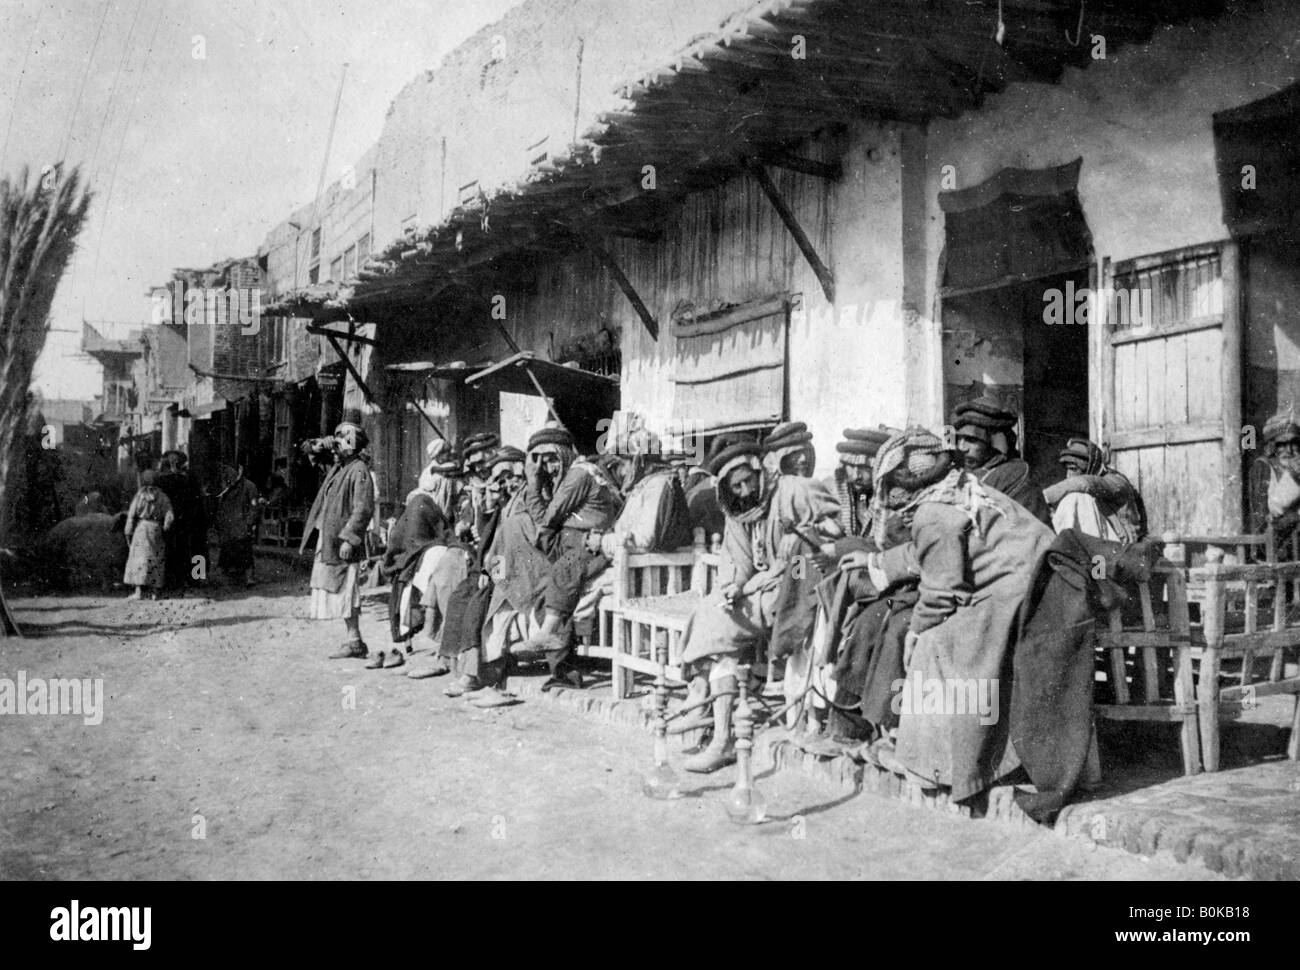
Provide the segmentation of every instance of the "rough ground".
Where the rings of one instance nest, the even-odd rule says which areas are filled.
[[[757,828],[738,828],[724,818],[720,802],[734,775],[686,778],[692,797],[663,804],[641,796],[639,778],[649,755],[649,736],[632,728],[594,723],[542,701],[488,713],[441,695],[442,681],[411,681],[395,671],[363,671],[360,662],[322,659],[340,639],[341,625],[306,621],[304,574],[265,562],[258,567],[272,579],[249,595],[215,585],[205,597],[133,603],[116,596],[11,599],[29,638],[0,640],[0,677],[103,677],[106,711],[102,725],[88,727],[79,717],[5,716],[0,727],[0,877],[45,879],[424,878],[564,878],[1217,879],[1205,867],[1151,859],[1054,835],[924,811],[868,794],[847,798],[793,772],[761,778],[774,821]],[[383,642],[379,615],[368,612],[363,627],[372,648]],[[355,688],[355,708],[344,707],[348,688]]]

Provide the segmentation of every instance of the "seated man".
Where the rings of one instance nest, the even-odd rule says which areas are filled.
[[[701,528],[705,530],[706,542],[711,544],[715,535],[721,536],[724,526],[724,516],[718,503],[715,479],[706,470],[715,457],[724,449],[739,442],[754,440],[751,436],[738,433],[725,433],[717,436],[711,442],[703,465],[691,469],[684,484],[692,529]]]
[[[500,443],[499,436],[490,432],[481,432],[466,439],[461,448],[462,465],[464,474],[461,485],[462,489],[458,512],[459,531],[465,536],[472,538],[471,534],[486,497],[488,469],[486,464]]]
[[[530,438],[526,472],[531,479],[524,498],[537,529],[535,545],[550,560],[539,582],[525,593],[525,613],[539,602],[546,609],[541,628],[515,649],[516,656],[541,653],[546,655],[552,676],[546,687],[561,681],[581,687],[581,674],[567,660],[573,631],[569,622],[581,592],[581,586],[592,558],[600,552],[600,537],[612,526],[622,506],[618,486],[598,464],[576,457],[571,436],[564,428],[546,427]]]
[[[1124,475],[1105,464],[1103,452],[1097,445],[1085,438],[1071,438],[1060,453],[1059,461],[1065,468],[1066,478],[1044,490],[1044,499],[1052,509],[1052,526],[1058,534],[1070,528],[1100,539],[1127,544],[1141,540],[1146,534],[1145,510],[1138,492]]]
[[[1279,550],[1294,533],[1300,517],[1300,425],[1291,409],[1274,415],[1266,422],[1263,431],[1264,453],[1269,465],[1270,475],[1267,497],[1269,523]]]
[[[786,422],[776,426],[763,442],[764,451],[763,464],[764,470],[770,475],[784,474],[811,477],[815,472],[816,454],[812,444],[813,437],[804,422]]]
[[[1050,515],[1042,493],[1032,480],[1028,464],[1018,457],[1015,446],[1015,428],[1018,417],[989,397],[981,397],[958,406],[953,419],[956,449],[961,453],[965,469],[974,474],[980,483],[1001,492],[1019,503],[1043,524],[1050,524]]]
[[[861,548],[861,541],[871,534],[872,467],[874,458],[880,447],[896,430],[882,426],[878,429],[844,429],[844,439],[835,446],[840,462],[832,477],[824,482],[829,491],[836,497],[839,505],[839,521],[845,537],[838,545],[837,554],[844,555],[852,548]]]
[[[450,458],[445,442],[439,441],[440,448],[430,450],[431,460],[421,471],[415,488],[406,497],[403,510],[390,530],[381,570],[390,583],[389,616],[392,641],[405,647],[405,653],[412,653],[412,640],[417,628],[423,626],[432,641],[438,636],[437,622],[445,602],[432,587],[435,564],[454,543],[452,515],[455,502],[455,487],[448,475],[455,471],[455,463]],[[392,651],[386,661],[382,651],[378,654],[376,667],[397,667],[405,664],[401,649]]]
[[[706,601],[693,614],[685,632],[683,662],[707,668],[707,684],[713,695],[713,738],[705,749],[682,763],[686,770],[708,773],[734,761],[731,716],[738,663],[748,660],[783,618],[779,610],[785,576],[796,556],[834,555],[833,539],[840,537],[836,502],[819,481],[791,474],[765,475],[761,459],[763,448],[754,442],[740,442],[718,452],[708,469],[715,476],[719,503],[726,517],[721,565],[718,577],[722,602]],[[787,601],[794,610],[804,607],[802,602]]]
[[[629,458],[623,463],[622,488],[625,497],[623,507],[611,530],[601,538],[601,553],[592,557],[587,566],[579,600],[573,614],[574,624],[585,624],[593,617],[600,599],[613,590],[613,575],[609,568],[618,547],[631,548],[639,552],[670,551],[691,544],[693,535],[686,499],[675,471],[661,452],[660,441],[653,433],[642,430],[630,436],[628,442]]]
[[[882,505],[909,523],[911,538],[906,548],[921,578],[904,649],[908,681],[900,684],[897,760],[922,787],[950,786],[953,801],[965,801],[1020,765],[1008,731],[1009,718],[997,714],[1009,709],[1010,684],[1005,682],[1017,632],[1021,606],[1029,592],[1033,568],[1055,539],[1053,533],[1022,506],[995,489],[982,485],[974,473],[956,466],[956,459],[937,437],[921,429],[909,429],[883,445],[875,466],[876,493]],[[942,702],[935,711],[929,701],[917,711],[910,677],[918,680],[932,699],[936,693]],[[975,699],[974,703],[948,704],[951,698]]]
[[[443,633],[441,655],[452,664],[459,676],[444,692],[448,697],[464,696],[476,706],[487,708],[516,703],[517,699],[505,692],[509,657],[501,643],[485,646],[483,633],[493,595],[493,561],[503,550],[501,522],[519,516],[532,522],[523,499],[525,454],[517,448],[505,446],[496,450],[486,463],[487,479],[484,500],[475,524],[476,541],[472,549],[472,560],[468,574],[449,599]]]

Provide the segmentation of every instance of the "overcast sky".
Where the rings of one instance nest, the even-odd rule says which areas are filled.
[[[62,157],[81,167],[96,195],[76,256],[56,296],[50,338],[37,370],[37,387],[48,397],[89,398],[99,386],[98,366],[77,354],[81,319],[139,324],[148,318],[146,287],[169,278],[172,267],[201,265],[254,252],[268,229],[314,195],[322,164],[333,103],[344,61],[349,66],[328,166],[331,181],[377,139],[389,104],[404,85],[481,27],[500,18],[517,0],[0,0],[0,174],[13,176],[24,163],[36,170]]]

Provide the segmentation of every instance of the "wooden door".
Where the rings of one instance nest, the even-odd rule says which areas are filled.
[[[1145,501],[1151,534],[1230,535],[1242,530],[1241,385],[1242,334],[1239,259],[1236,243],[1223,241],[1106,265],[1103,296],[1101,426],[1111,453],[1111,464],[1131,479]]]

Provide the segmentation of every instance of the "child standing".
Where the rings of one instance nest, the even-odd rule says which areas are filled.
[[[124,533],[130,543],[129,555],[124,574],[123,582],[136,587],[129,599],[142,599],[144,587],[150,587],[152,597],[157,598],[157,591],[163,584],[166,556],[164,533],[173,525],[174,517],[171,502],[156,484],[156,472],[146,471],[140,475],[140,487],[133,498],[128,510]]]

